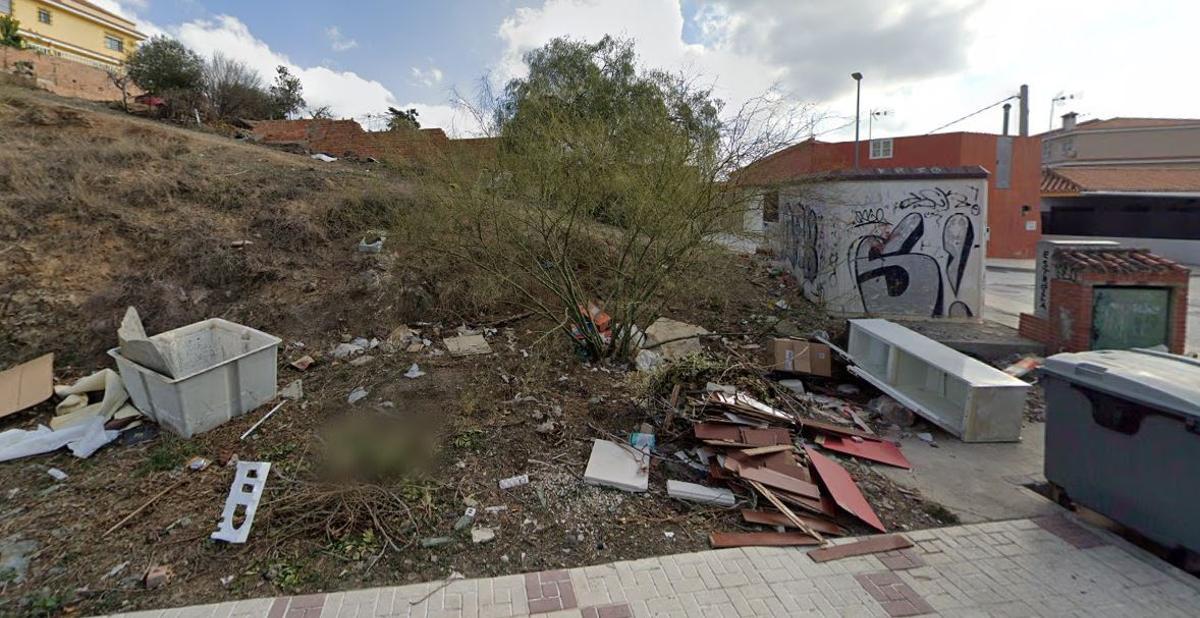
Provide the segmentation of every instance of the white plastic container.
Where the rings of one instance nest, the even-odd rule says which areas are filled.
[[[168,351],[172,366],[178,368],[179,377],[170,378],[124,358],[117,347],[107,352],[115,359],[122,379],[135,407],[170,430],[186,438],[208,431],[273,399],[277,391],[277,350],[281,340],[269,334],[219,318],[212,318],[150,337]]]

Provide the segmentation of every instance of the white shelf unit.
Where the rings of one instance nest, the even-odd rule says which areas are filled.
[[[1019,440],[1025,400],[1030,387],[1027,383],[895,323],[880,319],[850,320],[848,352],[855,364],[850,371],[883,391],[931,422],[966,442],[999,442]]]

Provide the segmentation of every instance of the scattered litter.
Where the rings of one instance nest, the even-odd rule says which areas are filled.
[[[595,439],[584,477],[585,481],[591,484],[607,486],[633,492],[643,492],[647,490],[649,473],[648,464],[649,458],[645,453],[631,447],[601,439]]]
[[[373,235],[362,238],[357,246],[357,251],[364,253],[381,253],[386,238],[381,235]]]
[[[905,469],[911,469],[911,465],[896,445],[890,442],[863,440],[859,438],[846,439],[833,436],[824,436],[817,442],[821,447],[828,450]]]
[[[315,363],[315,359],[309,355],[305,355],[290,363],[290,366],[300,371],[306,371],[309,367]]]
[[[484,507],[485,512],[491,515],[495,515],[499,513],[507,511],[508,509],[507,505],[499,505],[495,506]]]
[[[779,512],[749,510],[744,508],[741,513],[745,522],[754,524],[797,528],[797,524],[787,516]],[[847,534],[844,528],[832,522],[800,514],[792,513],[795,517],[813,529],[824,534],[841,536]]]
[[[211,538],[232,543],[244,543],[248,537],[271,465],[269,462],[242,462],[238,461],[236,474],[218,526],[218,530],[210,534]],[[240,513],[244,519],[239,523],[235,523],[235,515]]]
[[[17,536],[11,536],[0,541],[0,574],[4,574],[7,581],[15,583],[20,583],[24,581],[27,574],[30,561],[33,556],[38,553],[39,545],[36,540],[24,540]]]
[[[773,361],[772,369],[779,372],[808,374],[828,377],[832,375],[832,368],[830,350],[827,345],[816,343],[802,339],[788,338],[775,338],[768,341],[767,350]]]
[[[364,354],[353,359],[348,362],[352,366],[362,366],[371,362],[375,359],[373,356]]]
[[[835,503],[841,508],[873,528],[882,532],[887,531],[849,474],[841,465],[810,447],[806,447],[805,450],[814,473],[823,483]]]
[[[1023,358],[1015,363],[1004,369],[1005,373],[1016,378],[1021,378],[1033,371],[1039,368],[1044,364],[1044,358],[1032,356]]]
[[[726,507],[732,507],[736,502],[736,498],[730,489],[710,487],[692,483],[674,480],[667,480],[667,486],[668,496],[672,498],[689,501]]]
[[[799,532],[712,532],[710,536],[710,544],[714,549],[750,546],[795,546],[820,545],[820,541],[807,534]]]
[[[276,412],[289,402],[286,399],[278,404],[270,410],[260,419],[256,422],[240,436],[239,440],[243,440],[257,430],[259,426],[263,424],[268,419]]]
[[[932,433],[926,432],[923,432],[915,434],[920,440],[933,446],[936,446],[936,443]]]
[[[885,423],[897,425],[901,427],[910,427],[916,422],[914,413],[891,397],[884,394],[869,401],[866,408]]]
[[[639,351],[635,359],[635,366],[639,371],[646,372],[652,371],[661,365],[664,361],[663,356],[656,352],[644,349]]]
[[[207,468],[211,463],[211,461],[205,458],[198,456],[193,456],[185,464],[188,469],[194,472],[198,472]]]
[[[0,373],[0,418],[33,406],[50,398],[53,393],[53,354],[46,354],[22,364],[17,365]]]
[[[362,387],[357,387],[351,391],[347,399],[348,403],[353,404],[363,399],[368,396],[368,392],[366,388]]]
[[[672,531],[664,531],[664,537],[668,539],[672,539],[675,537],[675,533]]]
[[[475,507],[467,507],[463,515],[458,519],[454,525],[454,530],[459,531],[463,530],[471,526],[474,522],[476,517],[477,511]]]
[[[310,158],[316,160],[322,161],[327,163],[337,161],[338,159],[323,153],[311,154]]]
[[[706,382],[705,391],[710,393],[719,392],[729,395],[736,395],[737,391],[735,386],[719,384],[711,382]]]
[[[364,353],[365,349],[364,346],[357,345],[354,343],[339,343],[331,352],[332,357],[339,360],[345,360]]]
[[[111,369],[105,369],[82,378],[69,386],[59,386],[54,389],[55,394],[63,399],[56,407],[55,412],[56,416],[50,420],[50,427],[56,430],[97,417],[101,418],[106,422],[120,414],[124,417],[135,417],[139,415],[136,409],[128,404],[129,396],[119,375]],[[90,395],[104,393],[98,403],[90,404]]]
[[[469,335],[462,335],[443,339],[443,343],[451,355],[456,357],[488,354],[492,353],[490,346],[482,334],[471,334]]]
[[[229,587],[232,583],[236,577],[235,575],[224,576],[219,578],[220,584],[224,587]]]
[[[171,355],[167,345],[158,339],[148,337],[136,309],[129,306],[118,329],[118,339],[120,355],[123,359],[173,379],[177,375],[176,369],[170,361]]]
[[[420,545],[425,548],[429,548],[438,546],[448,544],[453,542],[453,538],[444,536],[440,537],[431,537],[425,538],[420,541]]]
[[[144,576],[143,580],[144,584],[147,589],[155,589],[167,584],[173,576],[173,572],[170,566],[158,565],[150,568]]]
[[[57,468],[48,468],[47,473],[57,481],[62,481],[67,479],[69,475],[61,470]]]
[[[0,462],[54,451],[66,445],[76,457],[87,458],[101,447],[109,443],[119,435],[119,431],[105,431],[103,418],[95,417],[84,422],[57,430],[53,430],[43,425],[34,430],[10,429],[0,433]]]
[[[298,379],[291,382],[285,387],[279,391],[279,396],[285,399],[295,400],[299,400],[303,398],[303,389],[302,380]]]
[[[836,392],[840,395],[849,397],[858,395],[862,390],[857,386],[852,384],[839,384],[836,389]]]
[[[486,543],[492,541],[496,536],[494,531],[492,528],[484,527],[476,527],[471,530],[472,542],[477,544]]]
[[[422,371],[419,367],[417,363],[413,363],[403,376],[409,379],[416,379],[426,375],[426,372]]]
[[[499,480],[499,488],[505,490],[524,485],[529,484],[529,477],[527,473]]]
[[[785,380],[780,380],[779,385],[790,390],[795,393],[802,395],[806,393],[803,381],[798,379],[787,379]]]
[[[818,563],[850,557],[893,551],[912,547],[913,543],[904,536],[896,534],[873,536],[865,539],[837,545],[812,551],[808,553],[809,558]]]
[[[775,307],[782,310],[788,310],[789,306],[788,302],[784,299],[778,299],[774,304]]]
[[[109,579],[115,577],[124,571],[131,563],[130,561],[125,561],[115,566],[106,573],[101,579]]]

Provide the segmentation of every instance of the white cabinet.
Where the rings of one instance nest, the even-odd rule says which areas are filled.
[[[855,364],[850,371],[888,394],[923,417],[966,442],[1019,441],[1025,400],[1030,385],[990,366],[888,320],[851,320],[848,351]]]

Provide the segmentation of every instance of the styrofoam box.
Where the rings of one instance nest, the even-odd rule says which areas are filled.
[[[117,347],[107,351],[116,361],[122,379],[135,407],[172,431],[186,438],[212,429],[273,399],[277,391],[277,351],[280,338],[216,317],[152,336],[152,340],[164,344],[172,366],[177,368],[179,377],[173,379],[124,358]]]

